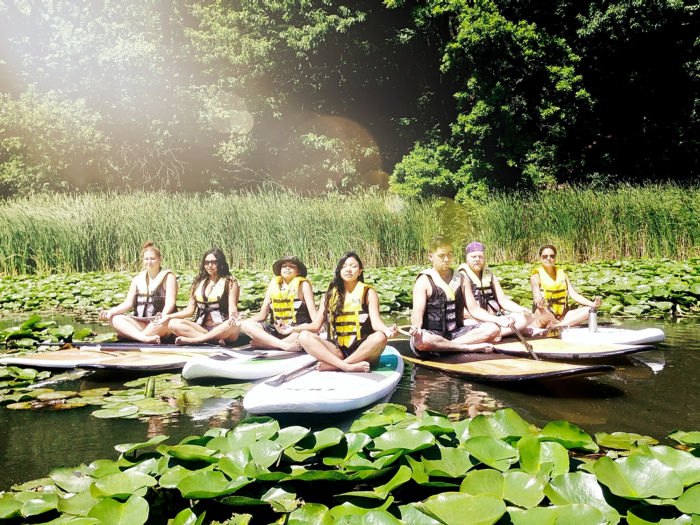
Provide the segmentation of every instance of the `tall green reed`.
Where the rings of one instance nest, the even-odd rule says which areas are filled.
[[[164,254],[164,264],[177,268],[195,267],[204,253],[214,245],[224,250],[232,267],[265,268],[285,254],[295,254],[311,267],[332,268],[344,252],[355,249],[369,267],[423,263],[428,239],[440,230],[439,214],[431,203],[408,201],[397,196],[368,191],[355,194],[332,194],[320,197],[306,198],[290,192],[255,192],[221,195],[148,193],[61,195],[40,195],[7,201],[0,205],[0,273],[32,273],[119,270],[136,270],[140,265],[140,251],[144,240],[152,239]]]

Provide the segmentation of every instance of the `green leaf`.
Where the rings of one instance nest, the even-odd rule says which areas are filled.
[[[657,496],[663,499],[676,498],[683,492],[683,484],[674,470],[657,459],[644,456],[640,454],[637,454],[614,461],[608,457],[599,458],[594,465],[594,471],[599,481],[607,486],[613,494],[630,499],[643,499]]]
[[[568,473],[554,477],[544,489],[544,494],[549,498],[553,505],[586,504],[598,509],[603,513],[610,524],[617,524],[620,520],[620,515],[613,507],[608,504],[604,496],[602,489],[594,475],[582,472]]]
[[[397,452],[409,453],[424,449],[435,444],[435,436],[431,433],[427,431],[411,430],[393,430],[385,433],[374,439],[374,450],[379,452],[373,452],[373,456],[378,457],[393,454]]]
[[[690,524],[694,521],[687,516],[683,520],[683,517],[676,519],[676,513],[672,508],[656,506],[644,506],[638,505],[629,509],[626,517],[628,525],[673,525]]]
[[[682,444],[691,446],[700,445],[700,432],[686,432],[678,430],[674,430],[668,437]]]
[[[55,494],[37,494],[34,498],[24,502],[22,509],[22,515],[25,517],[29,517],[43,514],[56,508],[59,501],[59,496]]]
[[[283,450],[298,443],[302,439],[309,433],[309,429],[298,426],[290,426],[280,430],[275,437],[271,440],[279,446]]]
[[[86,475],[78,469],[68,468],[61,468],[57,469],[54,469],[49,475],[56,485],[67,492],[77,493],[89,489],[94,480],[94,479]]]
[[[567,449],[572,449],[593,446],[597,451],[597,447],[589,435],[582,431],[577,427],[565,421],[556,421],[546,425],[540,434],[542,441],[553,441],[559,443]]]
[[[280,429],[279,424],[275,419],[268,417],[253,417],[244,420],[238,424],[235,430],[242,432],[253,431],[255,434],[256,440],[266,440],[272,438]]]
[[[490,525],[496,523],[507,510],[502,499],[490,494],[484,494],[473,496],[462,493],[453,493],[449,492],[430,497],[425,502],[414,505],[417,509],[447,525]]]
[[[70,497],[65,497],[60,500],[57,505],[58,512],[79,516],[87,516],[91,508],[94,506],[101,500],[93,497],[90,490],[83,491]]]
[[[653,438],[633,433],[616,432],[609,434],[601,432],[595,434],[595,438],[598,445],[603,447],[621,450],[630,450],[635,443],[640,444],[656,444],[659,442]]]
[[[545,483],[549,480],[549,476],[556,476],[569,472],[569,457],[568,452],[561,444],[554,442],[542,442],[538,439],[533,437],[524,437],[517,443],[520,459],[520,468],[526,472],[542,480],[541,476],[546,471],[546,476]]]
[[[274,441],[265,440],[263,441],[257,441],[249,446],[249,451],[254,462],[260,467],[267,468],[273,465],[279,457],[283,449]]]
[[[98,418],[119,418],[133,415],[138,413],[139,410],[137,406],[133,405],[127,405],[123,406],[119,406],[116,408],[107,408],[95,411],[91,413],[91,416]]]
[[[504,471],[509,469],[511,465],[517,462],[519,458],[518,451],[500,439],[488,436],[479,436],[471,438],[464,443],[463,447],[473,456],[483,463],[498,470]]]
[[[695,485],[686,490],[678,499],[675,504],[676,508],[682,512],[690,514],[700,514],[700,485]]]
[[[591,506],[582,504],[574,504],[570,505],[546,507],[547,508],[535,508],[524,511],[520,511],[510,510],[509,514],[512,521],[513,525],[547,525],[564,524],[587,525],[607,525],[607,520],[601,511]]]
[[[21,510],[23,506],[23,503],[19,501],[14,499],[5,498],[0,500],[0,519],[8,519],[21,516]]]
[[[700,482],[700,459],[685,451],[665,446],[657,446],[653,447],[648,447],[649,452],[657,459],[672,468],[677,473],[683,484],[686,487]]]
[[[422,462],[424,466],[425,473],[431,476],[440,476],[456,478],[461,477],[474,466],[479,462],[471,457],[469,453],[465,450],[449,447],[440,447],[439,450],[441,458],[438,460],[428,460],[423,458]]]
[[[325,505],[310,503],[306,503],[304,506],[293,511],[289,516],[289,520],[287,521],[287,525],[333,525],[334,521],[329,510]]]
[[[146,500],[139,496],[131,496],[125,503],[121,503],[111,498],[104,499],[92,508],[89,513],[88,517],[99,519],[103,524],[116,525],[144,525],[148,519],[149,513],[149,506]]]
[[[195,445],[184,445],[168,446],[160,445],[157,450],[163,454],[185,461],[205,461],[210,463],[214,463],[218,462],[218,458],[212,456],[218,451]]]
[[[206,513],[207,512],[203,512],[198,518],[193,511],[189,509],[186,509],[177,514],[173,521],[171,525],[201,525],[205,517]]]
[[[183,498],[198,499],[213,498],[229,494],[248,483],[248,480],[234,481],[230,482],[222,472],[216,471],[198,471],[184,478],[178,483],[176,488],[181,492]]]
[[[144,487],[154,487],[158,482],[151,476],[138,472],[120,472],[122,473],[111,474],[98,479],[91,487],[91,495],[96,498],[111,497],[118,499],[126,499],[140,489]]]

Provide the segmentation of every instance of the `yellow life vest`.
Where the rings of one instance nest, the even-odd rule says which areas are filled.
[[[336,340],[339,346],[348,348],[356,341],[362,340],[364,334],[366,338],[368,330],[367,327],[369,320],[369,314],[363,311],[363,307],[366,303],[366,297],[367,293],[372,287],[359,281],[351,294],[346,291],[343,309],[340,315],[336,318],[332,317],[338,298],[337,289],[333,291],[328,304],[330,335],[332,339]]]
[[[498,303],[493,287],[493,275],[488,268],[482,268],[482,276],[480,279],[473,270],[465,263],[458,266],[458,271],[464,274],[469,280],[471,285],[471,289],[475,299],[481,308],[488,311],[490,309],[495,313],[499,313],[502,309]]]
[[[226,278],[220,278],[210,292],[206,299],[204,297],[204,287],[206,282],[207,284],[208,279],[203,280],[199,285],[195,293],[195,298],[197,302],[219,302],[223,295],[226,287]]]
[[[419,275],[430,275],[434,283],[444,291],[449,301],[456,301],[456,292],[461,286],[461,282],[458,278],[458,273],[454,271],[453,277],[449,283],[446,283],[439,273],[435,269],[431,268],[420,272]]]
[[[561,269],[556,267],[556,278],[552,279],[543,267],[541,266],[533,270],[532,274],[539,274],[540,278],[540,288],[551,312],[558,316],[565,314],[568,309],[568,289],[566,281],[566,273]]]
[[[281,287],[284,278],[280,276],[272,279],[268,287],[267,292],[270,297],[270,306],[273,313],[273,317],[275,321],[282,320],[288,323],[297,324],[295,304],[297,297],[299,288],[301,287],[303,282],[310,282],[305,278],[300,276],[294,277],[287,288],[283,291]]]
[[[455,271],[449,283],[445,282],[438,272],[431,268],[420,272],[417,279],[422,275],[426,276],[431,284],[432,291],[427,301],[422,324],[423,328],[445,334],[452,332],[462,326],[463,318],[464,299],[461,288],[461,278],[460,273]]]
[[[228,293],[226,293],[227,279],[225,277],[219,279],[205,299],[204,292],[208,279],[203,280],[198,286],[194,295],[197,306],[197,312],[195,318],[196,323],[203,326],[208,315],[214,325],[218,325],[229,319]]]
[[[143,271],[134,278],[136,289],[136,296],[134,302],[134,317],[141,318],[153,317],[164,309],[166,292],[163,285],[166,277],[171,271],[166,269],[162,269],[153,280],[149,276],[147,270]]]

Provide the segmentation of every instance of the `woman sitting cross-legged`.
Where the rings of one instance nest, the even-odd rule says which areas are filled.
[[[335,274],[319,307],[319,312],[311,324],[291,326],[280,325],[281,333],[299,333],[299,342],[304,350],[319,361],[318,370],[325,371],[340,370],[348,372],[368,372],[378,361],[387,343],[387,339],[395,336],[398,331],[397,326],[387,327],[381,319],[379,312],[379,299],[375,290],[364,283],[363,265],[358,255],[354,252],[348,252],[341,257],[335,270]],[[328,341],[317,335],[325,323],[327,325]]]
[[[241,323],[241,330],[251,338],[251,348],[275,348],[288,351],[301,351],[298,341],[298,333],[282,334],[277,327],[281,322],[293,326],[304,324],[309,324],[316,315],[316,311],[312,287],[307,278],[307,268],[296,256],[285,256],[280,260],[276,261],[273,266],[274,277],[268,286],[260,312],[254,316]],[[270,312],[270,323],[264,322]]]
[[[176,278],[170,270],[161,268],[162,258],[160,250],[156,247],[152,241],[148,241],[143,245],[142,256],[144,271],[138,274],[131,282],[128,293],[124,301],[119,305],[99,313],[99,318],[104,321],[108,321],[121,338],[134,340],[146,343],[161,344],[161,339],[170,335],[168,327],[156,321],[163,312],[167,313],[175,310],[178,287]],[[124,314],[133,308],[134,312],[131,316]]]
[[[188,305],[180,312],[162,316],[158,322],[168,327],[177,337],[174,343],[182,345],[217,341],[222,345],[235,342],[238,337],[238,316],[237,305],[239,294],[239,286],[237,280],[230,273],[229,266],[222,251],[215,247],[204,254],[199,271],[192,284]],[[184,319],[194,314],[196,306],[195,321]]]

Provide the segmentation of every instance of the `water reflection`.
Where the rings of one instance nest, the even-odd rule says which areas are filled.
[[[666,331],[667,339],[658,350],[615,361],[615,372],[590,378],[575,378],[561,381],[483,384],[471,382],[407,364],[404,375],[390,401],[419,414],[429,409],[445,413],[454,419],[486,414],[505,406],[515,409],[527,421],[541,427],[550,421],[567,420],[589,433],[623,431],[652,436],[663,441],[672,429],[700,430],[700,416],[696,409],[700,400],[700,392],[695,386],[695,371],[700,368],[700,324],[692,321],[675,322],[625,322],[627,328],[661,327]],[[8,489],[12,484],[44,476],[53,468],[80,464],[103,458],[116,459],[115,444],[143,442],[157,435],[170,435],[169,445],[192,435],[200,435],[215,427],[231,428],[247,416],[239,400],[211,398],[179,415],[138,420],[92,418],[89,413],[98,407],[86,407],[68,411],[42,412],[0,410],[0,468],[3,473],[0,490]],[[325,415],[302,414],[278,418],[283,426],[300,425],[316,430],[333,426],[346,432],[362,410],[348,413]],[[99,387],[123,388],[124,379],[93,374],[49,386],[55,389],[81,391]],[[61,324],[72,322],[69,318],[53,316]],[[5,325],[16,324],[21,317],[6,321]]]

